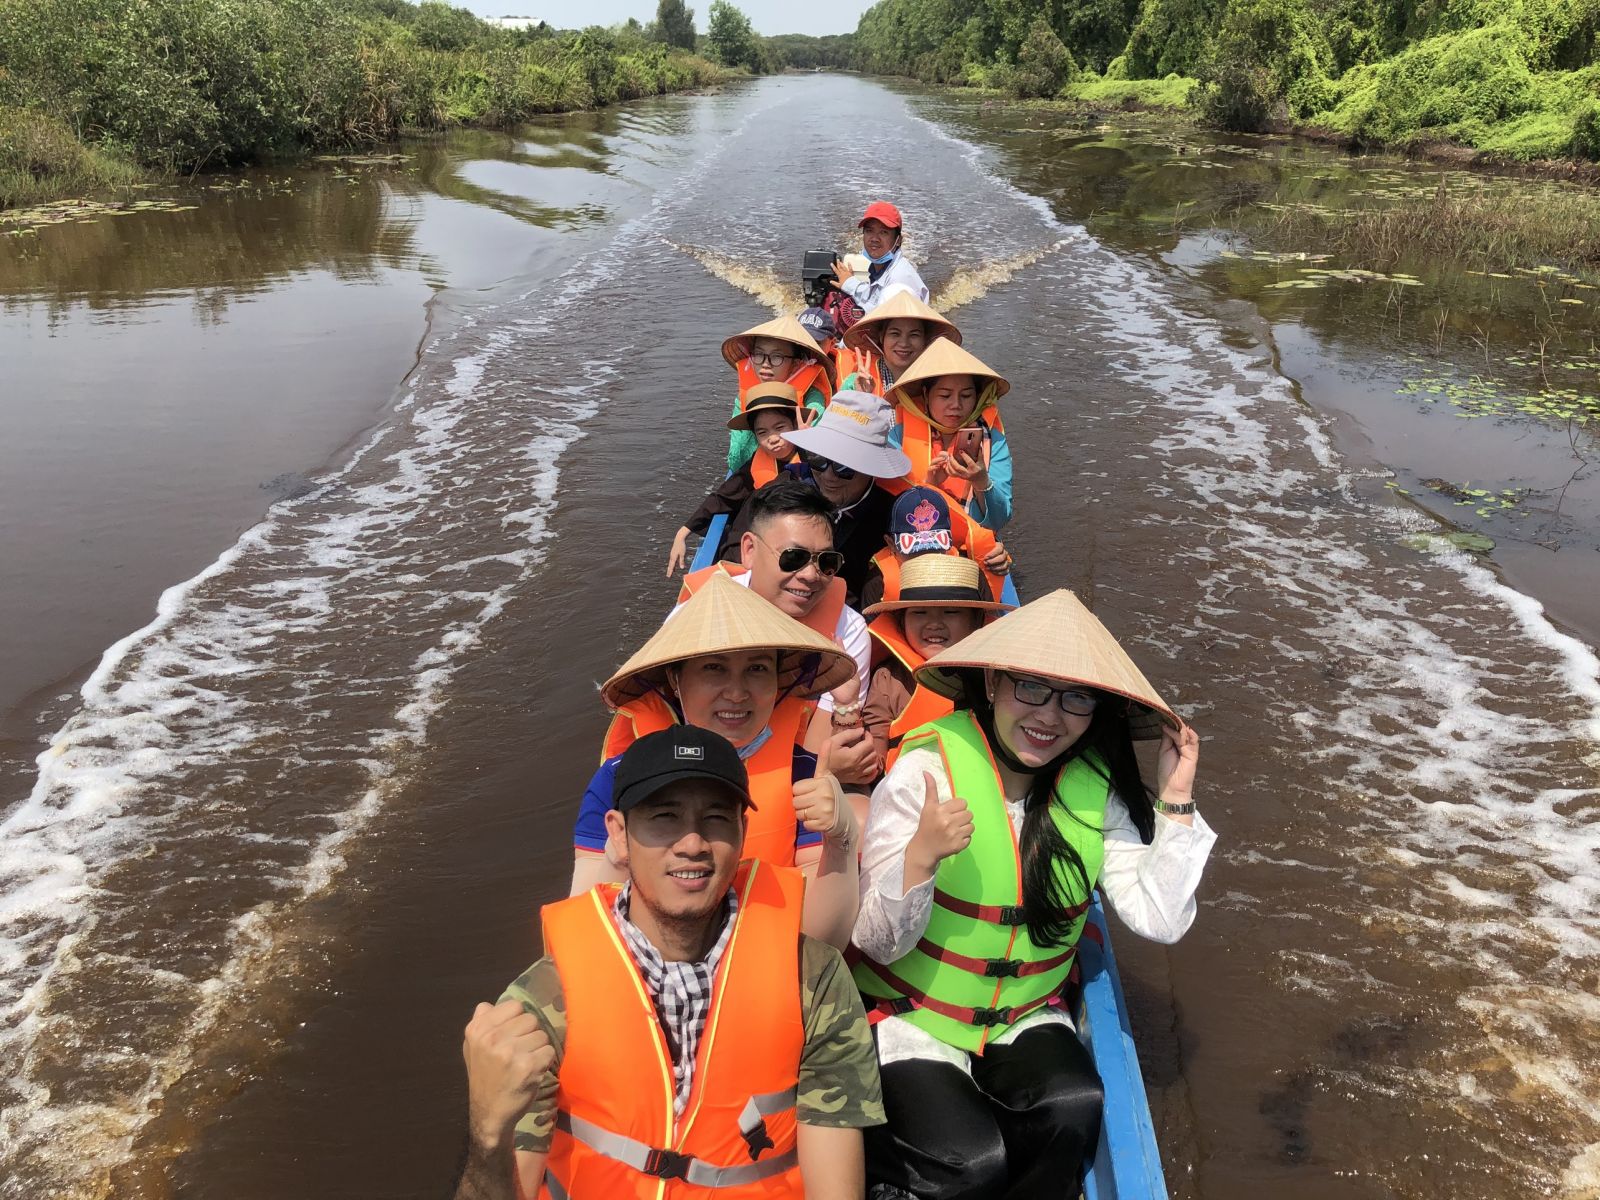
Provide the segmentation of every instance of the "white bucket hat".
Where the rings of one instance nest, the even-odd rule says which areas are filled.
[[[911,459],[900,450],[888,444],[889,434],[894,425],[895,410],[881,398],[872,394],[848,389],[836,393],[818,421],[810,428],[792,431],[781,435],[797,448],[814,453],[860,473],[880,479],[899,479],[912,469]]]

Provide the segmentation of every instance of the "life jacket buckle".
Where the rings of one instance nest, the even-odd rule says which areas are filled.
[[[1022,906],[1003,906],[999,909],[1000,914],[998,923],[1005,926],[1015,927],[1026,924],[1026,909]]]
[[[971,1020],[972,1024],[983,1026],[994,1026],[1007,1024],[1010,1017],[1010,1009],[979,1008],[974,1010]]]
[[[645,1174],[664,1180],[687,1180],[688,1169],[693,1161],[691,1156],[663,1149],[651,1149],[642,1169]]]
[[[1024,960],[1012,959],[992,959],[985,961],[985,976],[993,978],[1012,978],[1019,977]]]

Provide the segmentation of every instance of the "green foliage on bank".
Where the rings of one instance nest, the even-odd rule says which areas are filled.
[[[536,114],[580,109],[709,84],[719,75],[712,63],[669,45],[638,26],[577,31],[502,30],[450,5],[396,0],[0,0],[0,128],[32,130],[25,155],[12,137],[0,139],[0,171],[26,171],[37,180],[86,178],[87,164],[117,162],[168,171],[212,168],[317,150],[345,150],[392,139],[403,129],[436,130],[459,124],[508,125]],[[62,138],[70,135],[79,150],[64,149]]]
[[[1053,95],[1098,103],[1195,104],[1212,123],[1229,129],[1260,130],[1297,124],[1321,127],[1376,146],[1443,140],[1514,158],[1577,156],[1600,159],[1600,0],[968,0],[881,0],[863,15],[854,38],[855,66],[870,72],[905,75],[936,83],[1002,88],[1019,97]]]

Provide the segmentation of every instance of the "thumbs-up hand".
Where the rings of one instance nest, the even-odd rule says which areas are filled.
[[[539,1021],[516,1000],[510,998],[495,1005],[480,1003],[465,1031],[463,1049],[469,1081],[469,1108],[472,1137],[485,1149],[502,1146],[517,1121],[528,1111],[546,1074],[554,1064],[555,1050]]]
[[[972,841],[974,822],[966,802],[958,796],[946,802],[939,799],[935,782],[931,774],[923,771],[924,798],[917,829],[906,848],[906,886],[910,887],[932,877],[941,861],[964,850]]]
[[[793,786],[793,802],[797,819],[808,830],[832,838],[847,837],[853,830],[853,814],[845,799],[842,788],[830,768],[833,739],[828,739],[818,753],[816,769],[811,778],[796,782]]]

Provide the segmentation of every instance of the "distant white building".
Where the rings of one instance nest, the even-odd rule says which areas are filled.
[[[483,18],[487,24],[504,29],[519,30],[536,28],[543,24],[542,19],[529,16],[503,16]]]

